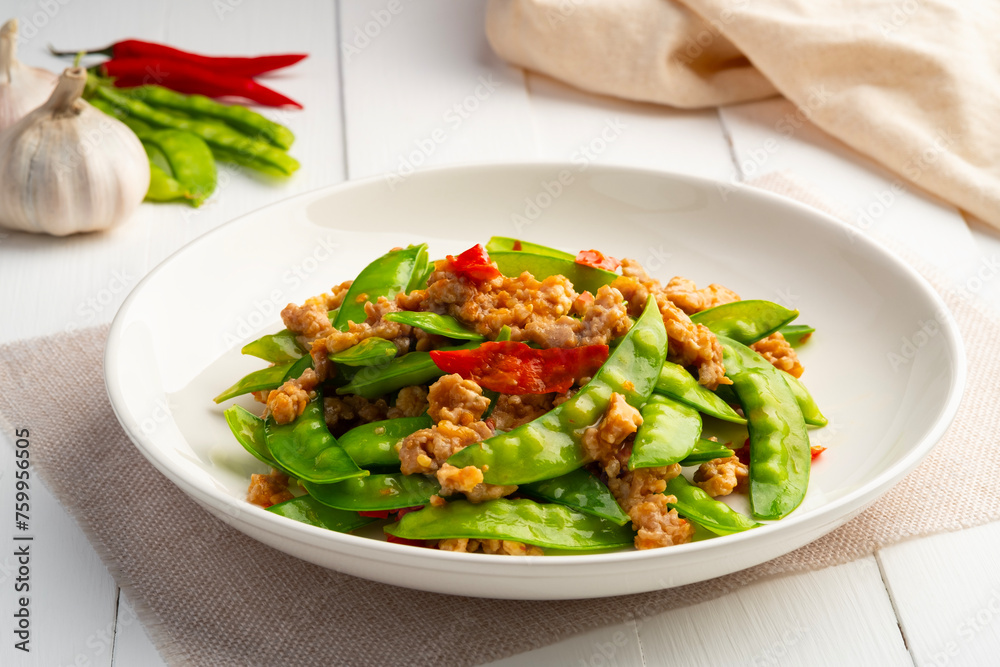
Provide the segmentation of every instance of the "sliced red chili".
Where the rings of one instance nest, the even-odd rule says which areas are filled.
[[[608,345],[592,345],[570,348],[533,349],[524,343],[511,341],[497,342],[485,342],[476,349],[448,351],[431,351],[430,356],[437,366],[446,373],[457,373],[466,379],[473,379],[485,389],[508,394],[535,394],[566,391],[579,379],[592,376],[608,358],[609,350]]]
[[[821,446],[817,445],[810,446],[811,454],[811,459],[815,459],[826,450],[826,447]]]
[[[615,271],[619,268],[621,264],[619,260],[611,256],[606,256],[601,251],[593,250],[581,250],[575,259],[576,263],[610,271]]]
[[[447,260],[451,263],[453,271],[457,274],[468,278],[476,282],[483,282],[491,280],[501,275],[500,271],[492,263],[486,250],[480,243],[457,256],[448,255]]]

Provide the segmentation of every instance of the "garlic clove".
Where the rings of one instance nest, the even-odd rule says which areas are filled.
[[[17,122],[28,113],[44,103],[52,92],[58,78],[55,74],[43,69],[27,66],[17,60],[16,51],[18,24],[17,19],[11,19],[0,28],[0,132]]]
[[[86,82],[86,72],[82,67],[65,70],[48,100],[0,135],[0,225],[23,231],[61,235],[112,228],[126,221],[143,199],[148,188],[150,175],[148,158],[138,138],[121,122],[99,111],[81,98]]]

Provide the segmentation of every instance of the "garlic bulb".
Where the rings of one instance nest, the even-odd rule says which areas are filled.
[[[0,28],[0,132],[14,124],[28,113],[42,104],[51,94],[58,77],[49,71],[24,65],[16,60],[16,45],[18,24],[16,19],[11,19]]]
[[[148,158],[138,138],[121,122],[101,112],[80,98],[86,82],[86,70],[78,67],[65,70],[51,96],[43,105],[0,134],[0,225],[24,231],[62,235],[110,228],[125,221],[144,198],[149,185],[150,171]]]

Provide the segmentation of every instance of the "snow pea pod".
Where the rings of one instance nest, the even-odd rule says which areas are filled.
[[[782,371],[782,375],[792,391],[799,406],[808,425],[822,427],[828,424],[827,418],[823,415],[814,399],[809,391],[801,380],[792,375]]]
[[[572,261],[575,261],[575,256],[570,253],[562,251],[546,246],[508,237],[493,236],[485,246],[487,251],[491,254],[495,252],[508,251],[525,252],[538,255],[544,255]]]
[[[432,496],[440,491],[440,484],[433,478],[418,474],[414,475],[404,475],[400,473],[388,473],[348,479],[332,484],[315,484],[304,481],[303,486],[312,497],[323,504],[337,509],[357,511],[375,511],[397,509],[426,505]]]
[[[374,519],[361,516],[356,512],[335,509],[322,504],[309,496],[301,496],[270,506],[266,511],[314,526],[338,532],[348,532],[373,522]]]
[[[408,288],[415,271],[427,266],[427,244],[420,244],[397,250],[393,250],[376,259],[363,269],[346,293],[333,326],[342,331],[347,331],[349,321],[361,324],[367,317],[364,308],[366,301],[376,302],[380,296],[391,297]]]
[[[726,421],[739,424],[745,424],[746,420],[738,415],[729,404],[719,396],[698,383],[696,379],[681,366],[670,362],[665,362],[660,372],[655,391],[659,394],[666,396],[696,409],[704,414]]]
[[[383,365],[363,368],[353,377],[349,383],[337,389],[337,394],[354,394],[371,399],[402,388],[406,386],[426,384],[443,375],[442,371],[436,366],[427,352],[415,351],[393,359]],[[449,350],[472,349],[478,346],[478,342],[441,349]]]
[[[717,335],[723,335],[747,346],[773,333],[796,318],[800,313],[796,310],[791,310],[776,303],[764,300],[746,300],[733,302],[707,309],[690,316],[692,321],[705,326]]]
[[[291,423],[278,425],[268,418],[265,423],[267,447],[272,457],[298,479],[319,483],[331,483],[354,477],[367,476],[369,472],[358,467],[338,443],[327,427],[324,419],[322,394],[317,391],[317,397],[310,401],[301,415]]]
[[[399,311],[385,314],[382,319],[404,324],[421,329],[429,333],[441,335],[453,339],[477,341],[484,341],[485,337],[461,324],[455,317],[430,312]]]
[[[233,405],[224,412],[225,419],[237,441],[254,457],[286,474],[291,474],[274,460],[267,448],[264,420],[238,405]]]
[[[540,504],[528,499],[511,500],[503,498],[477,504],[461,500],[448,503],[440,507],[427,506],[421,510],[407,514],[398,522],[385,527],[385,532],[405,539],[437,539],[460,538],[513,540],[542,547],[572,550],[598,549],[627,546],[633,544],[634,534],[629,526],[620,526],[601,518],[581,513],[559,504]]]
[[[519,251],[499,251],[490,253],[490,259],[496,262],[499,269],[506,276],[518,276],[526,270],[537,279],[542,280],[550,276],[560,274],[568,278],[578,292],[589,291],[595,294],[601,286],[609,284],[618,277],[616,273],[577,263],[572,259]]]
[[[273,363],[280,363],[291,362],[303,357],[305,351],[298,342],[296,334],[285,329],[274,334],[266,335],[245,345],[241,350],[242,354],[254,356]]]
[[[400,462],[395,446],[400,440],[418,430],[432,426],[434,422],[432,418],[425,414],[417,417],[389,419],[361,425],[348,431],[338,439],[339,444],[360,467],[390,467],[399,468]]]
[[[784,374],[752,350],[725,336],[718,336],[723,349],[726,369],[748,420],[750,447],[749,493],[752,512],[756,518],[780,519],[798,507],[806,493],[810,471],[811,455],[809,438],[802,412],[789,385],[783,378]]]
[[[687,467],[696,466],[714,459],[730,457],[734,455],[734,451],[721,443],[715,441],[699,438],[693,450],[683,459],[678,463],[683,467]]]
[[[666,354],[667,338],[662,317],[654,300],[650,298],[643,313],[590,381],[570,399],[538,418],[516,428],[465,448],[449,458],[449,463],[457,467],[475,465],[484,471],[484,482],[495,484],[523,484],[555,477],[572,471],[585,463],[585,454],[580,442],[586,428],[596,424],[607,409],[613,393],[622,394],[630,405],[639,408],[647,401],[655,385]]]
[[[561,504],[584,513],[607,519],[618,525],[625,525],[629,520],[628,515],[623,511],[606,485],[585,468],[579,468],[556,478],[534,482],[520,486],[519,491],[538,498]]]
[[[311,358],[307,355],[296,361],[279,364],[253,372],[245,376],[232,386],[213,399],[217,404],[237,396],[257,391],[275,389],[288,379],[299,377],[304,370],[311,364]]]
[[[676,501],[667,504],[685,518],[717,535],[728,535],[757,527],[761,525],[743,514],[729,507],[726,503],[716,500],[699,487],[690,483],[682,476],[677,476],[668,482],[665,494],[675,496]]]
[[[808,325],[787,325],[780,328],[779,331],[792,346],[796,347],[806,342],[811,335],[815,332],[815,328]]]
[[[333,354],[328,355],[329,360],[341,364],[354,367],[365,366],[372,366],[384,363],[396,356],[398,349],[392,341],[376,337],[370,337],[349,348]]]
[[[628,464],[629,469],[647,468],[671,465],[680,461],[690,454],[698,441],[702,428],[702,421],[698,411],[689,406],[664,396],[653,394],[641,409],[643,421],[637,432]]]

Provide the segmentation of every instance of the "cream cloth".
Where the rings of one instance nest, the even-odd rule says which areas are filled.
[[[1000,322],[973,302],[938,287],[962,328],[969,359],[969,375],[965,398],[952,427],[925,462],[861,515],[825,537],[784,556],[734,575],[664,591],[596,600],[537,602],[473,599],[411,591],[336,573],[280,553],[238,532],[205,512],[145,461],[118,425],[104,390],[102,364],[106,327],[85,330],[73,335],[30,340],[0,347],[0,428],[9,435],[14,427],[30,429],[33,468],[82,527],[119,585],[126,590],[153,641],[168,664],[189,665],[382,665],[477,664],[556,642],[575,633],[711,599],[765,577],[846,563],[904,539],[942,531],[963,529],[1000,519],[1000,446],[1000,406],[995,399],[995,383],[1000,374]],[[822,204],[790,180],[772,176],[758,185],[814,205]]]
[[[800,0],[490,0],[486,32],[496,53],[514,64],[553,76],[592,92],[686,108],[713,106],[763,98],[779,92],[797,105],[819,127],[913,183],[1000,228],[1000,3],[995,0],[846,0],[839,2]]]

